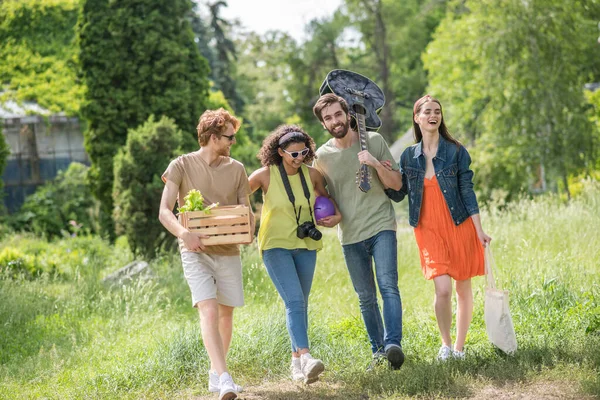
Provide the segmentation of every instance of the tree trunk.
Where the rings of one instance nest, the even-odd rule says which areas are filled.
[[[562,176],[566,194],[567,194],[567,198],[570,202],[571,198],[571,195],[568,182],[568,177],[566,172],[563,172]]]

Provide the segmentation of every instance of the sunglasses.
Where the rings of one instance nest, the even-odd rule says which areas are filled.
[[[235,140],[236,134],[230,135],[224,135],[222,134],[218,136],[223,137],[228,138],[229,142],[233,142]]]
[[[290,152],[284,149],[282,149],[285,153],[289,154],[293,159],[297,158],[300,154],[304,157],[309,153],[310,149],[308,148],[304,148],[304,149],[300,151],[296,151]]]

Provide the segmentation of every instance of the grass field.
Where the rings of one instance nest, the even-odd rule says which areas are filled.
[[[324,250],[319,253],[315,280],[310,300],[310,334],[313,354],[324,360],[326,368],[322,381],[309,388],[289,383],[288,369],[290,353],[283,306],[261,262],[254,244],[243,251],[246,306],[236,311],[234,337],[228,361],[235,380],[249,389],[243,397],[250,399],[363,399],[497,397],[498,393],[534,398],[551,397],[595,398],[600,396],[600,187],[591,182],[581,195],[566,205],[553,195],[517,202],[502,210],[493,209],[482,213],[483,226],[492,237],[499,284],[510,291],[512,313],[520,350],[513,356],[504,356],[488,343],[483,322],[484,278],[474,278],[475,316],[467,340],[467,360],[441,364],[434,361],[440,342],[433,311],[433,284],[422,277],[416,245],[403,208],[399,209],[399,280],[404,312],[404,349],[408,360],[399,372],[382,368],[369,373],[365,369],[370,359],[369,344],[335,233],[330,229],[324,236]],[[31,279],[4,271],[0,281],[0,399],[168,399],[211,398],[206,385],[207,357],[201,342],[197,313],[193,308],[177,255],[166,254],[151,262],[154,278],[118,287],[106,287],[100,279],[133,259],[122,240],[112,247],[95,237],[68,238],[52,243],[26,236],[11,236],[0,241],[0,249],[11,248],[35,256],[35,262],[55,265],[62,273]]]

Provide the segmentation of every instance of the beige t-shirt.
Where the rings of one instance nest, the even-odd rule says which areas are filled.
[[[220,163],[214,167],[207,164],[201,157],[198,150],[179,157],[171,162],[162,176],[164,183],[168,180],[178,185],[179,189],[177,203],[180,208],[184,203],[184,198],[191,189],[197,189],[203,194],[205,206],[218,202],[220,206],[242,204],[246,204],[250,191],[247,175],[243,164],[229,157],[221,157]],[[240,255],[238,245],[215,245],[207,247],[206,253],[222,255]],[[183,240],[178,239],[181,252],[190,251],[184,247]]]

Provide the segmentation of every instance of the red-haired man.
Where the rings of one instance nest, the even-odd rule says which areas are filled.
[[[172,211],[176,200],[181,207],[184,198],[191,189],[197,189],[203,194],[205,204],[218,203],[222,205],[244,204],[249,206],[249,188],[247,175],[243,165],[230,157],[230,148],[235,142],[235,135],[241,123],[225,109],[221,108],[217,110],[208,110],[201,115],[197,129],[198,133],[199,150],[179,157],[171,162],[162,177],[165,184],[160,206],[159,219],[168,231],[178,238],[184,274],[192,294],[192,303],[199,311],[203,341],[211,362],[209,374],[209,391],[219,392],[219,400],[232,400],[242,388],[234,383],[226,365],[226,358],[231,340],[234,308],[243,305],[242,271],[240,254],[238,245],[223,245],[205,246],[201,240],[207,236],[189,231],[180,224]]]

